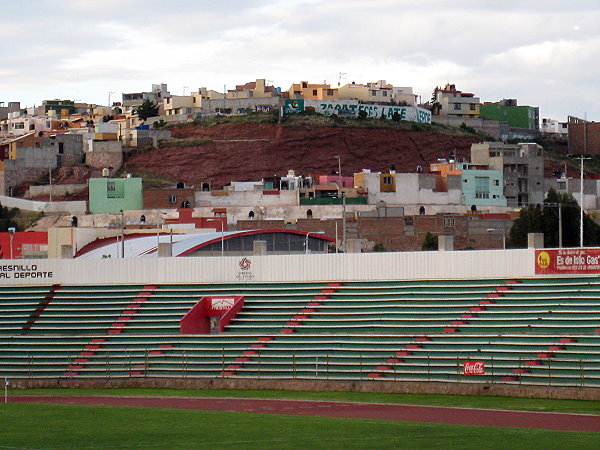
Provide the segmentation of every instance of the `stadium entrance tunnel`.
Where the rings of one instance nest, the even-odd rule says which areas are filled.
[[[244,301],[244,296],[204,296],[192,307],[180,321],[180,330],[181,334],[217,334],[223,332],[225,328],[243,307]]]

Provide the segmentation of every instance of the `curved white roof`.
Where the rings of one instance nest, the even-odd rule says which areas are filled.
[[[214,241],[218,242],[221,238],[221,232],[212,233],[192,234],[162,234],[159,236],[152,234],[141,236],[130,237],[125,239],[124,258],[149,257],[158,257],[158,251],[157,253],[158,242],[163,243],[173,242],[172,252],[172,256],[179,256],[193,248]],[[84,258],[120,258],[123,253],[122,242],[116,242],[111,239],[110,242],[85,252],[76,256],[77,259]],[[226,237],[238,234],[246,234],[249,230],[242,231],[232,231],[223,233],[223,237],[228,238]]]

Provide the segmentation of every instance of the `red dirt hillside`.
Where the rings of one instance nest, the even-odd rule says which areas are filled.
[[[471,144],[480,140],[474,136],[457,136],[427,132],[382,128],[307,126],[295,126],[264,123],[228,123],[205,127],[192,124],[171,129],[174,139],[208,139],[207,143],[197,142],[189,146],[166,146],[158,150],[133,153],[126,161],[126,170],[135,173],[153,173],[190,184],[196,184],[201,181],[211,182],[212,188],[217,189],[233,181],[259,180],[266,176],[285,175],[290,168],[300,175],[328,174],[338,169],[335,155],[341,155],[342,174],[348,176],[365,168],[374,171],[388,171],[393,164],[398,172],[415,172],[418,164],[426,168],[440,157],[448,157],[451,151],[455,151],[457,159],[469,158]]]

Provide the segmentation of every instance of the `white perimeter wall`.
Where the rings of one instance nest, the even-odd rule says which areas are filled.
[[[535,253],[533,249],[512,250],[429,252],[402,252],[354,254],[291,255],[249,256],[250,266],[247,271],[240,268],[241,257],[192,257],[82,260],[3,260],[0,266],[0,285],[79,284],[146,284],[191,283],[280,282],[401,280],[412,279],[464,279],[530,277],[535,275]]]

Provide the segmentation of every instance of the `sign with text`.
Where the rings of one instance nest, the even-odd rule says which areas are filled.
[[[485,365],[484,361],[464,361],[463,364],[463,371],[464,375],[485,375]]]
[[[535,257],[535,274],[596,274],[600,273],[600,249],[596,248],[587,248],[583,249],[558,249],[536,250]]]
[[[0,265],[0,279],[17,279],[26,281],[33,279],[53,279],[53,272],[42,269],[35,264],[27,265],[29,264],[12,264],[10,265]]]
[[[403,121],[410,121],[420,123],[431,123],[431,111],[418,107],[404,106],[381,104],[363,104],[355,100],[315,100],[309,99],[303,100],[299,99],[297,100],[285,100],[284,110],[284,114],[291,114],[301,112],[309,108],[313,108],[317,113],[329,115],[335,114],[339,116],[355,117],[359,117],[359,112],[363,112],[367,118],[382,118],[391,120],[395,117]]]
[[[232,308],[234,304],[235,298],[231,297],[232,298],[223,298],[211,297],[211,308],[213,312],[226,311]]]

